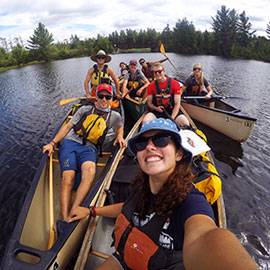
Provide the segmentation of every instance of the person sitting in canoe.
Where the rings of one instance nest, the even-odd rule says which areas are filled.
[[[96,162],[98,154],[98,150],[102,144],[106,144],[116,138],[114,143],[119,143],[120,147],[125,147],[126,143],[123,137],[123,120],[121,116],[118,112],[111,110],[111,106],[113,90],[111,85],[103,84],[97,85],[97,100],[94,105],[81,106],[69,122],[62,127],[50,143],[43,147],[43,152],[48,152],[49,156],[53,151],[55,146],[60,142],[59,151],[59,158],[62,175],[61,190],[61,212],[63,220],[67,221],[70,217],[70,211],[80,205],[87,194],[90,188],[96,172]],[[81,181],[75,195],[73,203],[71,203],[71,195],[76,171],[81,171]]]
[[[122,62],[121,61],[119,65],[120,69],[120,74],[119,78],[122,78],[128,73],[129,69],[128,65],[126,63]]]
[[[84,87],[86,96],[90,99],[92,98],[90,97],[96,97],[96,86],[102,83],[111,84],[112,80],[114,82],[116,89],[116,96],[120,97],[119,83],[116,75],[112,68],[105,64],[111,61],[111,56],[107,55],[105,51],[103,50],[99,50],[96,55],[94,55],[90,57],[92,61],[97,62],[88,71],[84,83]],[[89,87],[89,83],[91,83],[91,94],[90,92]]]
[[[192,269],[196,270],[205,269],[256,270],[257,266],[242,246],[237,238],[228,230],[219,228],[216,225],[213,211],[204,194],[195,189],[192,183],[194,177],[191,171],[191,160],[195,150],[193,146],[187,147],[184,143],[187,139],[178,130],[176,124],[169,119],[160,118],[144,123],[138,134],[128,141],[129,150],[136,155],[140,170],[135,182],[133,191],[125,202],[98,208],[92,208],[79,207],[72,212],[73,215],[70,222],[83,218],[90,214],[94,216],[115,217],[114,241],[115,253],[96,269],[98,270],[125,269],[141,270],[146,269]]]
[[[139,62],[142,68],[141,69],[143,73],[150,82],[154,80],[155,77],[152,69],[153,64],[157,63],[155,62],[159,62],[161,63],[166,61],[168,59],[166,58],[158,61],[152,62],[145,62],[147,61],[143,58],[142,58],[138,60],[140,61]]]
[[[122,89],[122,95],[123,97],[128,94],[131,98],[138,97],[144,97],[146,93],[146,89],[149,84],[148,80],[145,76],[137,67],[137,60],[134,59],[129,61],[129,69],[128,73],[124,76],[124,79]]]
[[[180,110],[181,94],[181,87],[178,81],[166,76],[164,67],[161,63],[157,62],[153,66],[153,71],[156,79],[150,83],[147,89],[147,102],[148,108],[150,112],[145,116],[145,121],[151,120],[156,117],[170,118],[170,117],[176,121],[178,125],[183,126],[189,126],[189,122],[187,118],[182,114],[179,115]]]
[[[206,99],[210,99],[213,93],[212,87],[209,83],[205,78],[202,69],[202,65],[200,64],[194,64],[193,67],[193,71],[191,75],[185,80],[183,87],[183,95],[188,96],[205,96]]]

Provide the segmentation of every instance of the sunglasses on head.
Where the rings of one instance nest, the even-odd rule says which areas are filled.
[[[163,71],[163,69],[154,71],[153,70],[154,74],[161,74]]]
[[[134,149],[136,153],[139,151],[143,151],[146,147],[147,146],[150,139],[155,146],[161,148],[165,147],[170,143],[172,139],[171,135],[165,133],[161,134],[157,134],[149,137],[139,137],[134,143]]]
[[[200,70],[202,69],[200,68],[196,67],[198,68],[193,68],[193,71]]]
[[[112,96],[111,95],[97,94],[97,96],[100,100],[101,99],[105,98],[107,100],[111,100],[112,98]]]

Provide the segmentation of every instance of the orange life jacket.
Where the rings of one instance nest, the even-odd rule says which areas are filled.
[[[182,251],[178,250],[169,250],[162,247],[158,244],[161,231],[168,217],[166,216],[160,216],[156,214],[150,219],[148,223],[141,227],[135,226],[132,222],[132,217],[136,204],[137,199],[136,196],[132,196],[132,198],[126,202],[122,210],[122,212],[118,217],[116,221],[114,235],[116,253],[122,258],[122,262],[124,269],[142,270],[153,269],[157,270],[160,269],[172,269],[170,270],[179,269],[183,269],[182,256]]]

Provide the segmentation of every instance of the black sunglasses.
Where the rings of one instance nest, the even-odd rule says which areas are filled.
[[[193,68],[193,71],[197,70],[201,70],[201,68]]]
[[[107,57],[105,56],[97,56],[97,59],[105,59]]]
[[[163,69],[159,70],[153,71],[154,74],[161,74],[163,71]]]
[[[111,100],[112,98],[112,96],[110,95],[97,94],[97,96],[100,100],[101,99],[105,98],[107,100]]]
[[[139,151],[143,151],[146,147],[147,146],[150,139],[156,147],[162,148],[167,146],[172,140],[172,136],[165,133],[157,134],[153,136],[147,137],[139,137],[134,143],[134,150],[136,154]]]

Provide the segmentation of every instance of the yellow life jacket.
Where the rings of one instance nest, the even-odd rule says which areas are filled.
[[[92,67],[94,68],[94,72],[91,78],[91,87],[96,87],[97,85],[102,83],[111,84],[111,78],[109,74],[108,73],[108,65],[104,65],[102,69],[103,70],[99,70],[97,64],[96,64]]]
[[[200,191],[204,193],[209,203],[212,204],[218,199],[221,194],[222,188],[222,184],[221,179],[214,165],[210,160],[206,153],[202,153],[194,158],[193,163],[194,164],[193,168],[193,172],[196,176],[194,183],[196,188]],[[202,138],[206,141],[206,137],[202,131],[198,130],[194,131]]]
[[[73,128],[76,134],[82,137],[83,143],[84,144],[85,144],[87,140],[96,145],[98,144],[102,144],[107,132],[107,122],[110,116],[111,111],[107,113],[101,112],[101,113],[97,111],[95,113],[95,108],[90,112],[85,113],[81,119]]]

